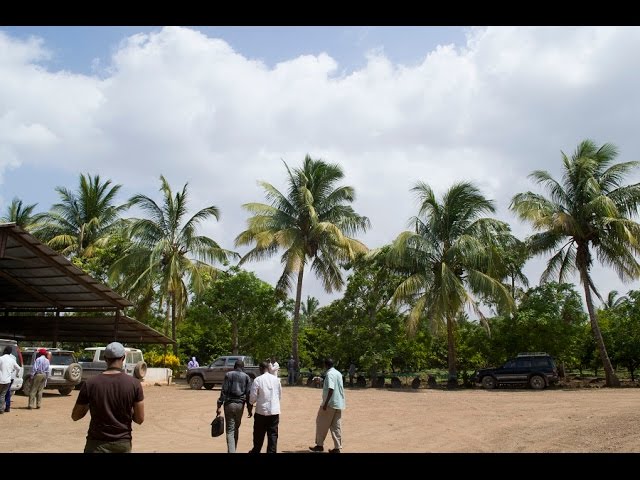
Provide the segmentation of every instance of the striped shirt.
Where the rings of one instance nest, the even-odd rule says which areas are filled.
[[[32,371],[32,376],[39,373],[42,373],[49,377],[49,373],[50,363],[46,356],[47,355],[41,355],[35,360]]]

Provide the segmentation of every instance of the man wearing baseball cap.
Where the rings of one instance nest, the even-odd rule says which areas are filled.
[[[138,424],[142,424],[144,420],[144,398],[142,385],[138,379],[126,374],[122,369],[126,351],[120,342],[112,342],[105,348],[104,355],[107,364],[107,368],[102,374],[89,378],[82,386],[71,414],[72,419],[76,421],[82,418],[90,411],[91,417],[84,453],[130,453],[132,449],[132,421]]]

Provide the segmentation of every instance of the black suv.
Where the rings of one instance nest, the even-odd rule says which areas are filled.
[[[548,386],[558,382],[558,372],[553,357],[544,352],[525,352],[518,354],[516,358],[508,360],[503,366],[496,368],[491,368],[481,369],[476,372],[474,380],[486,389],[492,389],[502,384],[512,384],[529,386],[533,389],[540,390]]]

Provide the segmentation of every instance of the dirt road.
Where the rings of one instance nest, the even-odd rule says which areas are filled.
[[[640,452],[640,388],[555,390],[536,391],[515,389],[488,391],[478,389],[453,391],[424,389],[416,390],[346,389],[347,407],[343,415],[344,452],[372,453],[377,452],[448,452],[471,453],[494,452]],[[226,452],[225,436],[211,438],[210,425],[220,389],[193,391],[182,382],[168,386],[145,385],[145,423],[133,426],[133,452]],[[0,436],[0,452],[82,452],[90,415],[75,423],[69,417],[78,392],[74,391],[68,396],[46,393],[40,410],[27,410],[27,397],[16,395],[11,411],[0,416],[1,429],[13,434]],[[283,395],[278,447],[278,452],[305,452],[314,442],[315,416],[321,397],[321,390],[308,387],[283,387]],[[245,416],[240,432],[239,452],[250,450],[253,420]],[[324,447],[333,448],[329,434]]]

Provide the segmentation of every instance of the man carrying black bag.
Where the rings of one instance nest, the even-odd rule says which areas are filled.
[[[211,433],[212,437],[217,437],[221,435],[224,431],[224,417],[220,416],[219,412],[214,419],[211,424]]]
[[[234,365],[234,370],[226,372],[220,396],[217,402],[217,417],[218,419],[223,405],[226,421],[226,432],[228,453],[235,453],[237,447],[240,427],[245,403],[248,403],[251,385],[251,378],[243,371],[244,363],[242,360],[237,360]],[[249,404],[247,407],[249,418],[252,414],[253,406]],[[212,435],[216,426],[212,424]]]

